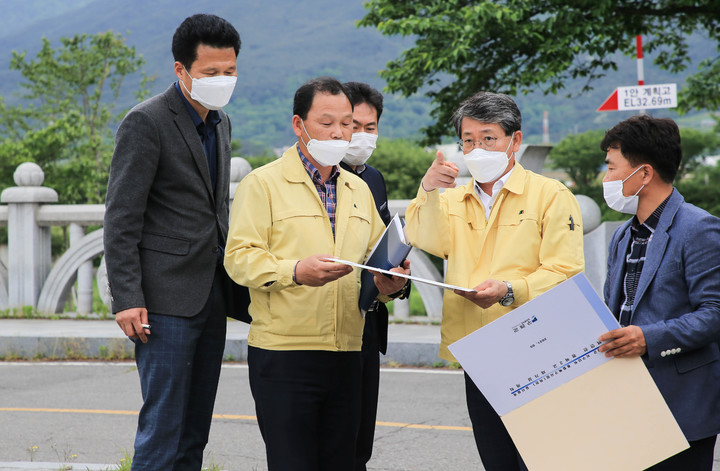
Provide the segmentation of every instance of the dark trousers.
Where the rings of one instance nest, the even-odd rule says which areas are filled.
[[[255,404],[259,427],[265,444],[269,471],[326,471],[351,470],[354,464],[355,445],[360,419],[360,396],[361,352],[301,351],[275,351],[248,346],[249,381]]]
[[[712,436],[704,439],[689,442],[691,447],[647,469],[647,471],[713,471],[714,450],[717,436]]]
[[[362,384],[360,389],[361,393],[361,419],[356,446],[356,457],[354,470],[359,471],[366,471],[366,466],[372,455],[375,428],[376,424],[380,374],[380,358],[377,329],[376,324],[378,320],[375,312],[367,312],[362,347]]]
[[[204,448],[207,443],[221,367],[226,335],[225,301],[220,277],[216,274],[208,301],[200,313],[188,318],[149,313],[151,332],[145,345],[139,340],[135,342],[135,352],[144,403],[140,411],[132,467],[132,471],[197,471],[201,469]]]
[[[484,468],[488,471],[528,471],[501,419],[484,396],[466,373],[465,378],[467,406],[472,425],[475,440]]]

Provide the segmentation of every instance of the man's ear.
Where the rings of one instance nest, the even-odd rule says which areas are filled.
[[[181,80],[183,79],[183,75],[184,69],[182,63],[178,61],[177,60],[174,64],[174,72],[177,77]]]
[[[518,152],[519,151],[522,140],[522,133],[520,130],[516,131],[515,131],[512,144],[511,147],[511,152],[514,154]]]
[[[299,115],[293,115],[292,120],[292,127],[295,134],[299,139],[303,134],[303,130],[301,121],[302,121]]]
[[[656,177],[658,177],[657,173],[654,169],[650,164],[645,164],[643,168],[638,172],[642,172],[642,184],[647,185]]]

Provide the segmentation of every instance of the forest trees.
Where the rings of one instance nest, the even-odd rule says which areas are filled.
[[[140,70],[145,62],[133,47],[129,47],[121,35],[109,31],[89,36],[85,34],[60,39],[60,47],[54,49],[48,40],[43,38],[42,46],[35,59],[28,59],[27,54],[13,51],[10,68],[23,76],[22,105],[11,106],[0,96],[0,187],[4,188],[13,184],[12,175],[18,164],[27,161],[37,162],[46,174],[46,185],[57,190],[62,203],[104,203],[109,165],[112,154],[112,128],[125,113],[114,110],[125,79]],[[135,93],[138,101],[146,95],[148,79],[144,75]]]
[[[720,45],[720,0],[700,2],[693,0],[588,0],[569,2],[558,0],[491,0],[479,1],[457,0],[417,0],[401,2],[394,0],[370,0],[365,4],[367,13],[358,25],[375,27],[384,34],[415,37],[415,44],[398,58],[388,63],[381,75],[387,82],[387,90],[408,96],[421,92],[433,99],[432,119],[436,122],[425,128],[425,144],[438,143],[450,130],[450,115],[461,100],[480,90],[500,92],[513,95],[538,90],[548,93],[558,93],[572,79],[584,79],[583,92],[592,89],[593,82],[617,67],[613,54],[617,52],[634,55],[635,35],[643,35],[645,53],[654,53],[656,65],[675,74],[685,70],[690,61],[687,40],[692,33],[704,34]],[[680,110],[720,108],[720,62],[717,57],[710,57],[701,63],[696,73],[688,77],[686,87],[679,93]]]

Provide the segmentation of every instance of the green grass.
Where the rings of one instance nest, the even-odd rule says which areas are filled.
[[[123,450],[122,453],[123,456],[119,462],[113,467],[105,469],[105,471],[131,471],[132,461],[133,458],[129,451]],[[224,471],[224,466],[220,464],[215,463],[214,459],[211,454],[206,460],[210,462],[202,467],[202,471]]]
[[[15,318],[26,319],[43,318],[44,316],[36,311],[32,306],[24,306],[20,308],[13,308],[7,309],[0,311],[0,318],[6,318],[13,319]]]

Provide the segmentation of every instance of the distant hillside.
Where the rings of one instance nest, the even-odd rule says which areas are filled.
[[[18,89],[19,74],[8,71],[11,50],[27,51],[31,57],[40,48],[42,35],[48,37],[56,47],[58,37],[82,33],[92,34],[110,29],[127,35],[128,43],[135,46],[146,59],[145,73],[156,76],[151,92],[157,93],[165,89],[174,79],[170,43],[173,31],[184,18],[196,12],[215,13],[231,21],[241,34],[242,48],[239,57],[239,80],[231,105],[226,108],[233,121],[233,137],[242,139],[250,152],[286,145],[295,140],[289,126],[293,91],[305,80],[321,74],[330,74],[340,79],[365,81],[381,89],[385,84],[376,73],[413,43],[407,38],[387,38],[370,28],[356,29],[355,24],[366,12],[360,1],[306,0],[299,2],[291,0],[226,2],[203,0],[127,0],[119,2],[104,0],[24,0],[7,3],[0,21],[0,94],[10,103]],[[619,61],[620,70],[596,85],[596,92],[569,101],[563,96],[544,97],[540,93],[518,98],[524,117],[523,128],[528,139],[539,140],[542,133],[542,112],[549,109],[552,141],[556,141],[569,132],[609,126],[624,116],[617,113],[598,113],[594,111],[616,86],[635,84],[635,63],[631,57]],[[389,137],[416,138],[421,128],[429,123],[429,103],[424,97],[403,98],[386,96],[386,108],[381,125],[383,134]],[[656,71],[650,66],[651,58],[646,55],[646,83],[658,83],[681,80]],[[131,90],[140,83],[137,77],[126,82],[125,107],[133,104]],[[698,38],[696,47],[709,53],[709,44]],[[577,89],[579,85],[571,84],[568,89]],[[699,49],[695,56],[703,57]]]
[[[128,35],[128,43],[135,46],[146,59],[145,73],[157,76],[151,91],[157,93],[163,90],[174,80],[170,42],[175,28],[186,17],[197,12],[214,13],[231,21],[241,34],[242,48],[239,57],[239,80],[232,102],[226,109],[233,120],[233,136],[255,144],[252,148],[281,146],[293,142],[294,136],[290,129],[291,102],[294,90],[307,79],[323,74],[330,74],[340,79],[365,81],[381,89],[385,84],[376,74],[386,62],[400,53],[410,41],[385,38],[373,29],[357,29],[353,24],[365,14],[361,2],[339,2],[331,0],[306,0],[299,2],[286,0],[230,2],[175,0],[109,2],[105,0],[92,0],[82,7],[33,22],[14,34],[0,36],[1,49],[0,64],[0,93],[9,100],[8,95],[17,89],[19,74],[7,70],[11,50],[26,50],[32,55],[39,49],[41,36],[46,36],[57,45],[57,38],[84,32],[92,34],[110,29]],[[417,137],[419,128],[427,123],[427,100],[420,97],[409,100],[398,100],[388,97],[388,111],[382,122],[384,134],[396,137]],[[42,9],[41,1],[21,8]],[[139,84],[138,79],[128,82],[128,89]],[[132,95],[124,95],[128,105],[132,103]]]
[[[50,19],[62,14],[81,8],[94,0],[24,0],[18,1],[6,0],[3,5],[2,13],[0,16],[0,36],[10,36],[19,31],[23,30],[34,23],[41,20]],[[3,46],[2,51],[5,52],[5,44],[3,40]]]

